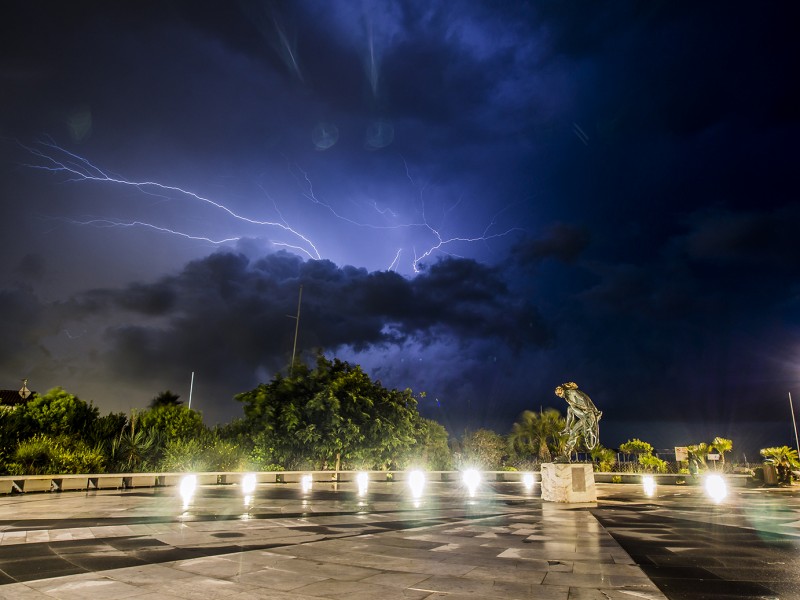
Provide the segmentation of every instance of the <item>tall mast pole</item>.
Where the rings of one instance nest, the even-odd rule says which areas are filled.
[[[193,390],[194,372],[192,372],[191,375],[190,386],[189,401],[188,408],[191,409],[192,397]]]
[[[796,440],[796,448],[800,454],[800,440],[798,440],[798,433],[792,401],[791,394],[790,392],[788,393],[790,406],[790,411],[792,415],[792,418],[794,429]]]
[[[303,287],[301,283],[299,290],[298,302],[297,309],[297,313],[295,317],[289,317],[295,319],[296,323],[292,356],[290,367],[290,378],[293,374],[293,370],[295,361],[296,349],[299,329],[300,313],[302,294]]]

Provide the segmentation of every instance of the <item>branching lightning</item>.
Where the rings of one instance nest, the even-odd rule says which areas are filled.
[[[269,239],[273,245],[290,249],[313,259],[321,259],[322,255],[310,237],[289,225],[280,210],[278,204],[262,185],[261,190],[273,205],[278,220],[265,220],[248,217],[217,201],[186,189],[153,181],[134,181],[102,169],[88,159],[73,153],[50,140],[45,140],[30,146],[19,143],[21,147],[38,160],[22,165],[28,168],[63,174],[69,183],[90,182],[132,187],[143,193],[169,201],[181,199],[206,205],[239,222],[280,230],[297,241]],[[420,252],[413,248],[413,259],[409,265],[415,274],[420,271],[420,262],[437,253],[453,255],[447,247],[459,243],[474,244],[504,237],[520,229],[514,227],[495,233],[490,233],[497,225],[497,218],[503,211],[496,213],[481,234],[448,236],[444,234],[441,225],[433,225],[426,214],[425,185],[417,185],[404,158],[406,176],[416,193],[417,209],[420,218],[414,221],[386,224],[386,220],[395,221],[399,218],[397,212],[388,207],[381,208],[375,200],[368,204],[374,212],[381,216],[384,223],[378,224],[353,219],[339,212],[334,206],[317,195],[310,174],[295,164],[289,164],[289,171],[297,183],[300,195],[314,205],[322,208],[337,220],[359,228],[379,230],[420,229],[433,238],[433,243]],[[67,220],[72,224],[105,228],[123,228],[140,227],[183,238],[219,245],[243,240],[243,234],[216,238],[206,234],[194,234],[142,220],[127,220],[109,217],[83,220]],[[392,271],[399,269],[402,246],[396,252],[387,270]],[[441,221],[458,208],[462,200],[460,199],[441,213]]]
[[[306,236],[283,222],[253,219],[240,214],[220,203],[191,191],[153,181],[133,181],[117,176],[112,176],[95,165],[85,158],[72,153],[50,141],[39,141],[36,147],[20,144],[25,150],[42,161],[40,164],[24,164],[25,167],[59,173],[68,174],[67,182],[99,182],[134,187],[145,193],[157,195],[166,198],[171,197],[160,194],[175,194],[207,204],[225,213],[237,220],[255,225],[279,228],[308,244],[308,248],[296,247],[312,258],[320,260],[321,256],[315,244]],[[137,226],[146,227],[187,238],[206,241],[217,244],[239,240],[239,236],[216,241],[204,236],[195,236],[149,223],[138,221],[126,223],[112,219],[107,219],[104,226]],[[96,220],[93,224],[98,225],[101,220]],[[49,149],[49,153],[41,148]]]

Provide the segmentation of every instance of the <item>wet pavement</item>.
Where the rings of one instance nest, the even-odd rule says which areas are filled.
[[[403,482],[371,483],[366,495],[359,495],[354,482],[317,482],[307,493],[297,484],[260,484],[252,495],[244,496],[238,485],[199,487],[191,498],[181,498],[176,487],[0,496],[0,599],[57,598],[224,598],[329,599],[521,598],[581,600],[800,598],[800,490],[734,490],[721,504],[713,504],[698,487],[660,487],[655,498],[647,498],[639,485],[599,485],[597,505],[560,505],[540,501],[538,486],[529,491],[520,483],[483,483],[473,495],[456,483],[431,482],[417,499]]]

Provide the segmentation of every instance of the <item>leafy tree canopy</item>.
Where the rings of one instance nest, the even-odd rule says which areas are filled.
[[[498,470],[503,466],[507,451],[507,444],[503,437],[492,430],[480,429],[476,431],[465,434],[462,444],[465,466],[485,470]]]
[[[387,468],[415,442],[415,433],[419,417],[416,400],[410,390],[401,391],[385,389],[379,381],[375,382],[357,365],[319,355],[313,369],[301,364],[296,365],[289,377],[278,375],[269,383],[259,385],[256,389],[237,395],[236,399],[243,403],[245,422],[253,434],[262,434],[270,439],[273,462],[289,465],[300,455],[317,456],[319,466],[338,468],[342,460],[351,466]]]
[[[164,404],[144,411],[137,416],[137,427],[156,430],[166,439],[183,439],[193,437],[201,434],[206,430],[200,413],[182,405],[174,405]]]
[[[97,408],[83,401],[59,387],[49,390],[46,394],[36,397],[24,405],[23,412],[23,417],[36,432],[54,435],[63,435],[80,434],[89,429],[100,414]]]

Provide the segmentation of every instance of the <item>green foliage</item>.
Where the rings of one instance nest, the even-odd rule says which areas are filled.
[[[116,472],[148,472],[156,469],[162,450],[162,437],[156,429],[131,429],[125,430],[112,444],[111,453],[112,463]]]
[[[637,438],[634,438],[620,445],[619,448],[620,452],[627,454],[640,455],[645,455],[652,454],[653,450],[653,446],[652,445]]]
[[[247,465],[247,459],[248,451],[235,442],[223,439],[216,435],[212,435],[207,438],[204,454],[207,464],[207,468],[212,471],[243,471]]]
[[[565,421],[558,410],[549,408],[543,412],[524,411],[513,425],[508,439],[511,452],[515,459],[519,461],[534,460],[539,463],[552,461],[552,456],[561,454],[564,446],[564,441],[560,433],[565,428]]]
[[[28,421],[29,427],[37,433],[42,433],[52,435],[67,435],[80,434],[90,429],[93,423],[98,418],[99,410],[59,387],[52,389],[42,396],[38,396],[23,405],[23,418]]]
[[[72,439],[67,436],[51,436],[44,434],[37,434],[19,443],[11,458],[8,467],[9,473],[17,475],[97,473],[103,472],[105,467],[105,457],[101,450],[89,447],[84,441]]]
[[[652,473],[650,472],[662,473],[666,473],[668,469],[667,462],[651,454],[640,454],[638,457],[638,463],[644,467],[645,472]]]
[[[595,462],[595,467],[601,472],[611,472],[616,464],[617,458],[616,452],[614,450],[606,448],[599,444],[590,452],[592,460]]]
[[[320,355],[313,370],[302,364],[295,365],[291,377],[276,376],[269,384],[262,384],[252,391],[240,394],[235,398],[243,404],[246,424],[252,435],[265,434],[252,451],[262,455],[263,460],[288,465],[301,463],[304,457],[314,457],[318,466],[323,469],[351,465],[388,468],[397,457],[404,455],[415,442],[419,417],[412,391],[387,390],[378,382],[374,382],[359,367],[337,359],[329,360]]]
[[[764,458],[764,463],[774,466],[776,470],[779,484],[787,484],[791,483],[792,477],[792,469],[800,468],[800,461],[797,450],[786,446],[772,447],[761,449],[760,453]]]
[[[162,454],[157,470],[168,472],[194,472],[210,470],[206,456],[206,453],[202,442],[196,438],[174,438],[168,440],[164,445]]]
[[[93,446],[101,446],[106,447],[109,453],[111,444],[125,429],[128,425],[128,420],[125,413],[110,413],[96,419],[92,424],[88,432],[85,433],[86,441]]]
[[[453,461],[448,442],[449,435],[444,426],[430,419],[420,418],[417,425],[416,444],[409,450],[409,454],[401,467],[406,467],[411,465],[435,471],[452,470]]]
[[[725,469],[725,453],[730,452],[733,447],[733,442],[732,440],[720,437],[715,437],[713,441],[710,445],[711,449],[716,450],[720,454],[721,462],[721,467],[724,472]]]
[[[687,446],[688,455],[688,465],[689,473],[694,476],[707,470],[708,468],[706,458],[710,448],[708,443],[701,442],[697,444]]]
[[[154,430],[168,440],[190,438],[203,435],[206,430],[200,413],[181,405],[174,405],[164,404],[144,411],[138,415],[137,427]]]
[[[14,451],[20,441],[29,437],[35,433],[29,421],[25,418],[23,405],[16,405],[12,407],[3,407],[0,411],[0,456],[8,456]]]
[[[474,432],[465,434],[462,443],[463,454],[459,468],[467,467],[485,470],[498,470],[502,467],[507,456],[507,444],[503,437],[493,431],[486,429],[480,429]]]

